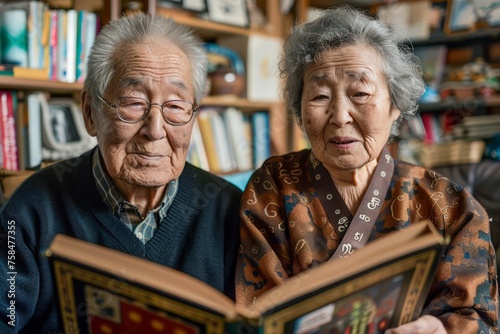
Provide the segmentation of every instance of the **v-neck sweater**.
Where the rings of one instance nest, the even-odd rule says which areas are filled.
[[[29,332],[62,332],[62,325],[57,312],[58,306],[55,286],[48,260],[43,254],[56,234],[61,233],[117,250],[182,271],[203,281],[234,299],[234,268],[239,238],[238,211],[242,192],[233,185],[212,174],[195,167],[187,163],[179,179],[179,188],[173,203],[151,240],[144,244],[108,209],[98,192],[92,172],[91,159],[92,150],[79,157],[58,163],[38,171],[17,189],[0,212],[0,233],[6,233],[10,222],[15,221],[16,255],[16,309],[17,321],[15,329],[7,325],[5,316],[0,323],[1,329]],[[5,310],[9,301],[5,298],[0,298],[0,307]],[[7,284],[1,284],[0,291],[3,296],[7,296]],[[5,260],[8,247],[1,247],[0,253]],[[1,261],[0,267],[4,273],[8,272],[5,261]]]

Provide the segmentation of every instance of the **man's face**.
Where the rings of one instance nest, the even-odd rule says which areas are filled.
[[[126,187],[160,187],[177,178],[184,168],[194,119],[182,126],[173,126],[164,121],[160,106],[153,106],[144,120],[134,124],[125,123],[118,118],[114,109],[103,102],[101,109],[84,112],[87,129],[91,135],[96,135],[107,172],[116,183]],[[161,39],[150,39],[140,44],[130,45],[118,52],[114,62],[116,70],[110,85],[102,97],[115,105],[119,98],[124,96],[144,98],[153,103],[162,104],[169,100],[184,100],[194,103],[191,66],[186,56],[178,47]]]

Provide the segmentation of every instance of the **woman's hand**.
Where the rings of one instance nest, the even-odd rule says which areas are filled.
[[[418,334],[446,334],[446,331],[441,321],[437,318],[433,316],[428,315],[424,315],[415,321],[405,324],[395,328],[389,329],[384,334],[403,334],[407,333]]]

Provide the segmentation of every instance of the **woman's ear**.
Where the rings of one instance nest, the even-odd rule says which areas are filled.
[[[85,91],[83,91],[81,95],[81,108],[85,126],[87,131],[90,136],[96,136],[96,132],[95,125],[93,117],[91,99],[90,95]]]
[[[401,113],[401,112],[398,107],[394,104],[392,104],[391,110],[391,114],[392,122],[394,122],[400,117]]]

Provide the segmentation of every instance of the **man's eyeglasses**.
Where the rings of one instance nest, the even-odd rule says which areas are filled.
[[[100,100],[109,106],[114,108],[119,119],[127,123],[137,123],[143,120],[147,115],[153,105],[161,107],[163,116],[166,122],[175,126],[181,126],[187,124],[192,118],[198,107],[188,101],[180,100],[172,100],[164,102],[163,104],[153,103],[145,99],[136,97],[120,97],[115,105],[101,96],[97,96]]]

